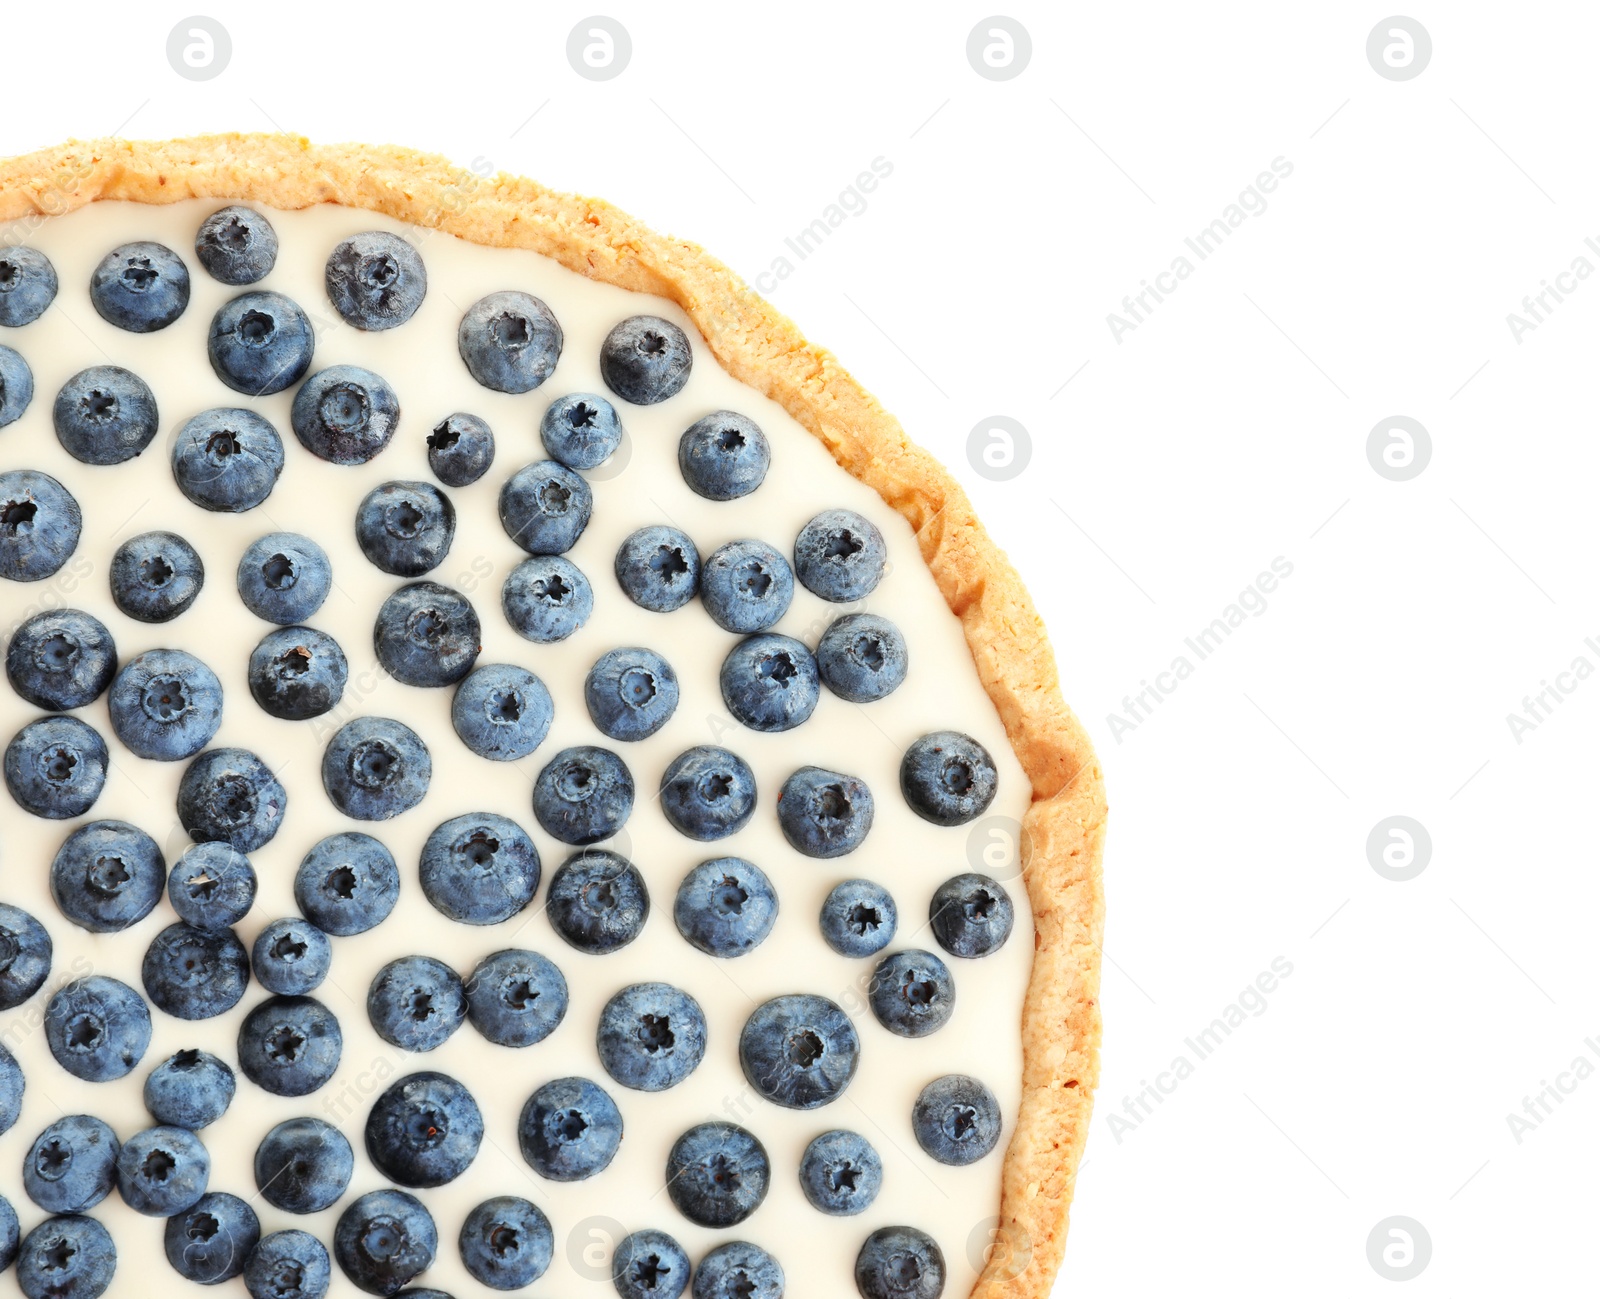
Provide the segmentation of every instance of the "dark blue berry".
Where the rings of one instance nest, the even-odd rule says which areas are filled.
[[[37,470],[0,471],[0,578],[28,583],[45,579],[58,572],[76,548],[82,529],[82,513],[75,498],[54,478]]]
[[[547,408],[541,420],[540,436],[547,455],[573,470],[590,470],[598,467],[616,451],[622,440],[623,429],[614,407],[604,397],[587,393],[576,393],[556,399]]]
[[[247,672],[251,693],[261,708],[271,716],[285,720],[307,720],[327,713],[340,703],[348,678],[348,661],[337,641],[323,632],[304,626],[281,628],[268,633],[251,652]]]
[[[1014,926],[1014,907],[1005,890],[993,878],[977,873],[964,873],[945,881],[934,893],[929,910],[930,927],[941,947],[955,957],[976,958],[990,955],[1004,945]]]
[[[24,1159],[22,1170],[23,1188],[30,1199],[47,1213],[83,1213],[106,1198],[116,1183],[116,1161],[121,1146],[111,1127],[100,1119],[85,1115],[69,1115],[52,1122],[36,1139]]]
[[[504,949],[482,959],[465,982],[468,1020],[483,1037],[497,1045],[520,1048],[541,1042],[564,1020],[568,1007],[568,987],[560,970],[553,962],[533,951]]]
[[[179,785],[178,808],[180,822],[196,842],[222,842],[243,853],[252,852],[269,842],[281,827],[289,796],[270,768],[256,755],[240,748],[219,748],[206,751],[191,761]]]
[[[823,997],[807,994],[792,994],[773,998],[760,1005],[748,1018],[740,1037],[739,1056],[746,1079],[759,1094],[776,1105],[797,1110],[811,1110],[834,1101],[850,1086],[860,1061],[860,1042],[852,1021],[838,1005]]]
[[[200,929],[219,930],[231,927],[245,916],[253,904],[257,890],[257,876],[249,859],[224,842],[198,843],[186,850],[174,864],[167,880],[169,902],[181,919]]]
[[[918,1096],[912,1111],[913,1130],[919,1144],[928,1155],[940,1163],[956,1166],[968,1165],[986,1156],[998,1143],[1002,1121],[998,1103],[992,1092],[979,1080],[965,1075],[945,1075],[927,1084]]]
[[[20,1116],[23,1098],[26,1088],[26,1082],[20,1065],[8,1049],[0,1044],[0,1134],[10,1130],[15,1124]]]
[[[757,802],[756,780],[749,765],[729,750],[703,744],[687,750],[672,761],[661,776],[660,801],[664,816],[681,833],[700,842],[712,842],[734,834],[749,822]]]
[[[458,1240],[463,1266],[477,1280],[493,1290],[513,1290],[527,1286],[544,1274],[554,1257],[554,1236],[548,1219],[540,1209],[524,1198],[500,1195],[478,1205],[466,1216]]]
[[[874,801],[869,787],[858,777],[814,767],[802,767],[787,779],[780,791],[777,810],[780,827],[791,846],[807,856],[832,859],[858,849],[872,827],[874,816]]]
[[[325,1299],[331,1280],[331,1266],[326,1248],[316,1237],[304,1231],[291,1229],[271,1233],[263,1237],[246,1262],[243,1280],[250,1299]]]
[[[99,933],[119,932],[142,920],[159,903],[166,873],[164,858],[154,839],[133,825],[118,820],[100,820],[80,826],[69,835],[55,855],[50,870],[50,892],[64,915],[80,928]]]
[[[460,1027],[466,1016],[466,997],[461,978],[446,964],[431,957],[414,955],[397,958],[382,967],[372,981],[367,996],[368,1017],[377,1035],[392,1046],[411,1052],[432,1051],[441,1045]]]
[[[614,752],[594,746],[577,746],[558,752],[537,776],[533,790],[533,811],[543,830],[566,845],[585,846],[605,840],[618,832],[631,814],[636,787],[626,763]]]
[[[659,654],[643,647],[622,647],[603,654],[589,671],[585,683],[585,700],[591,718],[597,728],[610,739],[625,742],[641,741],[655,734],[671,718],[679,699],[679,679],[670,664]]]
[[[530,755],[547,736],[554,714],[550,693],[538,677],[524,668],[503,663],[476,667],[458,686],[452,703],[451,718],[456,733],[470,750],[483,757],[499,761],[515,761]]]
[[[562,328],[544,301],[522,291],[499,291],[483,297],[465,312],[458,330],[458,352],[476,382],[496,392],[518,394],[537,388],[551,375],[559,359],[564,341]]]
[[[13,328],[26,326],[39,318],[55,299],[58,289],[58,276],[49,258],[39,250],[22,246],[12,246],[0,254],[0,325]]]
[[[735,645],[726,657],[720,671],[720,689],[725,704],[736,719],[753,730],[772,733],[789,730],[804,723],[814,712],[820,693],[817,664],[811,652],[798,640],[772,632],[749,636]]]
[[[307,1096],[325,1084],[336,1071],[342,1051],[342,1035],[337,1018],[317,1000],[309,997],[273,997],[253,1007],[242,1022],[237,1039],[237,1055],[240,1069],[252,1082],[274,1095],[289,1097]]]
[[[541,873],[539,854],[527,832],[507,818],[489,812],[456,817],[440,825],[431,833],[422,850],[419,874],[423,892],[434,908],[452,920],[483,926],[503,922],[527,907],[536,892]]]
[[[856,1132],[836,1129],[819,1135],[808,1144],[801,1160],[799,1176],[802,1191],[813,1207],[827,1215],[848,1216],[864,1212],[881,1191],[883,1172],[881,1159],[871,1144]]]
[[[388,917],[397,900],[400,886],[398,867],[391,853],[378,840],[358,832],[342,832],[322,839],[307,853],[296,873],[294,888],[296,904],[304,915],[326,933],[340,937],[367,932]]]
[[[399,236],[382,230],[357,234],[339,242],[328,258],[325,270],[325,287],[332,305],[346,323],[365,331],[387,330],[403,324],[413,316],[422,303],[428,285],[424,263],[415,248]]]
[[[614,571],[619,584],[630,599],[641,607],[654,612],[671,612],[688,603],[699,590],[701,562],[693,541],[679,529],[660,525],[653,525],[639,529],[624,539],[615,556]]]
[[[37,817],[64,819],[83,815],[93,806],[104,786],[109,755],[101,735],[86,723],[74,716],[47,716],[24,725],[7,745],[3,758],[4,780],[16,804]]]
[[[494,437],[489,425],[479,417],[465,413],[455,413],[440,421],[427,436],[426,443],[430,469],[445,485],[458,488],[467,486],[479,480],[492,465],[495,453]]]
[[[785,1292],[785,1277],[781,1266],[771,1254],[750,1242],[734,1241],[715,1247],[702,1258],[696,1270],[692,1290],[692,1299],[781,1299]]]
[[[395,390],[377,374],[356,366],[338,365],[315,372],[297,391],[291,409],[291,426],[302,444],[317,457],[339,465],[363,465],[385,449],[392,438],[401,412]]]
[[[323,785],[331,801],[343,813],[357,820],[376,821],[389,819],[415,806],[426,794],[432,775],[432,762],[426,745],[415,732],[396,720],[366,716],[347,723],[333,737],[325,751],[321,770]]]
[[[258,413],[240,408],[216,408],[199,413],[184,424],[172,443],[171,460],[175,481],[185,497],[202,508],[213,512],[240,513],[261,505],[273,491],[284,465],[284,445],[276,429]]]
[[[904,636],[895,624],[880,616],[868,612],[844,615],[831,623],[820,638],[816,653],[820,677],[833,693],[852,703],[863,704],[884,698],[903,683],[908,667],[908,651]]]
[[[625,1130],[621,1113],[609,1094],[592,1082],[580,1077],[557,1079],[538,1088],[523,1106],[518,1123],[518,1142],[524,1159],[539,1175],[552,1181],[571,1182],[586,1179],[604,1170],[614,1160]]]
[[[519,635],[531,641],[548,644],[565,640],[585,624],[593,611],[593,592],[587,577],[570,561],[559,555],[531,557],[518,564],[507,578],[502,591],[502,607],[508,622]]]
[[[113,326],[135,333],[155,332],[173,323],[186,309],[190,295],[190,276],[186,265],[176,253],[158,242],[140,241],[120,245],[105,256],[93,272],[90,283],[90,298],[98,314]]]
[[[820,915],[820,926],[823,938],[830,948],[842,956],[860,958],[875,955],[892,940],[897,928],[897,908],[889,891],[881,885],[864,879],[855,878],[843,881],[831,890],[824,901]]]
[[[249,292],[224,303],[212,319],[208,340],[208,355],[218,380],[234,390],[255,398],[280,392],[301,380],[310,368],[315,344],[315,332],[304,311],[292,300],[277,292]]]
[[[414,1197],[402,1191],[386,1189],[369,1192],[351,1203],[341,1214],[334,1233],[334,1253],[340,1267],[353,1284],[367,1293],[392,1297],[435,1262],[438,1241],[436,1224],[426,1208]]]
[[[766,1149],[755,1135],[740,1126],[722,1121],[713,1121],[694,1126],[681,1135],[670,1150],[666,1165],[666,1183],[669,1196],[682,1215],[698,1226],[722,1230],[743,1222],[759,1207],[769,1190],[771,1170]]]
[[[354,1171],[354,1155],[350,1142],[340,1130],[322,1119],[308,1116],[288,1119],[275,1125],[258,1144],[253,1163],[254,1179],[262,1197],[275,1207],[291,1214],[311,1214],[330,1208],[344,1195]]]
[[[221,1118],[231,1104],[236,1091],[236,1080],[232,1068],[216,1055],[197,1049],[183,1049],[162,1062],[147,1077],[142,1091],[145,1107],[158,1124],[200,1130]]]
[[[551,459],[525,466],[509,478],[501,489],[498,508],[502,525],[510,539],[531,555],[561,554],[571,549],[585,530],[593,510],[592,492],[587,483],[573,471]]]
[[[379,662],[390,675],[408,686],[439,687],[455,684],[469,673],[481,651],[481,627],[476,612],[467,597],[439,583],[423,581],[403,586],[388,597],[380,608],[374,632],[374,644]]]
[[[623,320],[610,331],[602,345],[600,359],[601,374],[608,387],[625,401],[640,405],[656,404],[677,394],[689,380],[693,359],[689,338],[676,324],[656,316],[640,315]]]
[[[6,903],[0,903],[0,1010],[10,1010],[31,998],[43,984],[51,969],[53,946],[49,934],[40,922],[28,912]]]
[[[629,985],[614,995],[602,1010],[597,1035],[597,1049],[603,1068],[619,1084],[634,1090],[657,1093],[683,1082],[703,1060],[707,1039],[707,1026],[701,1006],[689,994],[667,983],[648,982]]]
[[[223,1192],[212,1192],[205,1195],[186,1211],[169,1218],[164,1230],[164,1247],[169,1263],[185,1279],[203,1285],[214,1285],[241,1276],[247,1259],[260,1239],[260,1222],[253,1208],[237,1196]]]
[[[680,1299],[688,1288],[691,1272],[688,1256],[678,1241],[665,1232],[654,1229],[642,1229],[631,1233],[616,1245],[612,1257],[613,1282],[620,1299]]]
[[[970,736],[954,731],[935,731],[917,739],[905,752],[900,773],[902,793],[911,809],[925,820],[947,827],[965,824],[983,815],[995,797],[999,774],[987,749]]]
[[[650,913],[649,896],[642,875],[634,865],[619,854],[601,849],[589,848],[570,857],[551,874],[545,910],[551,927],[572,947],[592,955],[605,955],[629,944],[637,937]]]
[[[142,453],[154,439],[160,420],[155,396],[144,381],[127,370],[110,364],[84,369],[66,381],[55,398],[52,414],[56,434],[63,448],[78,461],[96,466],[122,463]]]
[[[259,538],[246,549],[236,572],[236,583],[242,602],[256,616],[283,626],[302,623],[320,608],[332,588],[331,564],[323,548],[307,537],[280,531]]]
[[[149,944],[142,965],[142,981],[150,1001],[159,1009],[176,1018],[191,1021],[212,1018],[230,1011],[243,997],[249,978],[249,958],[243,945],[230,930],[207,931],[179,922],[161,930]]]
[[[723,857],[700,863],[684,877],[676,897],[673,916],[678,930],[691,945],[708,955],[726,958],[741,957],[765,940],[777,919],[778,898],[770,879],[752,863],[738,857]]]
[[[109,1289],[117,1268],[117,1250],[109,1232],[97,1220],[76,1214],[49,1218],[33,1229],[21,1243],[16,1262],[17,1285],[26,1299],[97,1299]]]
[[[373,489],[359,504],[355,524],[356,538],[367,559],[385,573],[402,577],[418,577],[436,568],[448,555],[455,533],[455,510],[448,496],[430,484],[410,481],[391,481]]]
[[[272,225],[264,214],[240,205],[232,205],[215,211],[203,221],[198,230],[195,243],[195,252],[202,266],[213,278],[226,285],[240,286],[259,282],[273,269],[278,251],[278,238]]]
[[[210,1174],[210,1156],[204,1145],[191,1130],[170,1126],[156,1126],[136,1133],[121,1145],[117,1160],[117,1186],[124,1202],[138,1213],[156,1217],[169,1217],[191,1208],[205,1194]]]
[[[837,509],[822,512],[807,523],[796,538],[794,549],[794,573],[806,588],[823,599],[834,602],[848,602],[862,599],[877,587],[886,570],[887,548],[881,532],[866,518],[852,511]]]
[[[24,358],[12,348],[0,346],[0,428],[13,423],[24,413],[31,402],[34,394],[34,382],[32,372]]]
[[[720,546],[703,564],[701,580],[701,600],[708,614],[723,630],[743,634],[763,631],[775,624],[789,608],[795,587],[788,561],[772,547],[758,540],[739,540]]]
[[[746,416],[729,411],[719,411],[700,419],[685,431],[679,442],[678,463],[685,482],[699,496],[716,501],[727,501],[748,495],[761,485],[770,467],[771,453],[767,437],[758,425]]]
[[[137,535],[121,545],[112,556],[109,572],[111,595],[119,610],[129,617],[144,623],[163,623],[178,617],[192,605],[204,585],[204,565],[197,551],[186,540],[168,531],[155,531]]]
[[[387,1178],[405,1187],[439,1187],[459,1177],[476,1157],[484,1134],[481,1112],[466,1086],[442,1073],[427,1071],[408,1075],[392,1083],[376,1100],[365,1124],[365,1149],[376,1167]]]
[[[258,934],[251,949],[251,968],[257,980],[267,991],[282,995],[303,995],[315,990],[326,978],[331,964],[332,946],[327,935],[314,925],[297,916],[270,921]]]
[[[956,988],[948,967],[937,956],[922,950],[906,950],[885,957],[876,965],[868,990],[868,999],[875,1016],[886,1029],[898,1036],[909,1038],[921,1038],[936,1032],[948,1022],[954,1011]]]
[[[223,703],[222,685],[210,668],[185,650],[158,649],[136,656],[122,667],[109,690],[108,701],[110,720],[118,739],[139,757],[173,762],[191,757],[207,745],[220,727]]]
[[[933,1238],[916,1228],[905,1226],[889,1226],[874,1231],[863,1244],[855,1263],[855,1280],[862,1299],[939,1299],[945,1287],[946,1265],[942,1251]]]
[[[108,687],[117,667],[117,652],[111,633],[99,619],[77,609],[59,609],[35,614],[16,628],[6,652],[6,670],[11,686],[20,697],[37,707],[55,712],[88,706]]]

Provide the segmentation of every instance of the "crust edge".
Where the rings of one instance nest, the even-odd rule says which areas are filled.
[[[1023,1099],[1003,1171],[999,1225],[972,1299],[1046,1299],[1060,1266],[1076,1176],[1086,1139],[1099,1069],[1099,992],[1103,910],[1101,863],[1107,809],[1102,773],[1088,735],[1061,697],[1054,654],[1035,607],[1015,570],[978,521],[963,489],[840,364],[720,262],[693,243],[659,235],[604,201],[549,190],[520,176],[479,177],[439,157],[390,146],[316,145],[295,136],[224,134],[161,142],[79,141],[0,162],[0,220],[49,218],[103,198],[162,204],[192,197],[240,199],[291,209],[327,202],[364,208],[478,243],[531,249],[593,279],[673,300],[693,319],[717,358],[736,379],[766,394],[827,446],[837,463],[907,519],[950,610],[959,618],[981,680],[1033,785],[1022,834],[1023,870],[1035,920],[1035,955],[1023,1009]]]

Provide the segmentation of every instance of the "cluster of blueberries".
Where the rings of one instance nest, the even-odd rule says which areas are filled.
[[[105,694],[116,739],[142,759],[185,762],[177,810],[194,843],[170,868],[152,837],[121,820],[86,821],[69,834],[50,866],[51,895],[67,920],[92,933],[116,933],[144,919],[166,894],[179,919],[152,939],[140,973],[150,1004],[190,1022],[231,1012],[253,976],[271,996],[243,1015],[236,1062],[249,1081],[278,1096],[305,1097],[333,1077],[343,1046],[338,1019],[312,995],[329,973],[334,939],[368,931],[389,916],[401,886],[394,856],[370,834],[336,833],[311,848],[294,878],[299,915],[267,924],[248,952],[233,930],[256,900],[251,854],[277,834],[288,793],[256,754],[211,745],[224,702],[218,676],[189,652],[156,648],[121,663],[109,629],[87,612],[65,608],[32,616],[13,633],[4,664],[12,689],[46,715],[24,726],[4,749],[4,782],[21,808],[51,820],[83,817],[100,796],[110,758],[104,738],[73,713]],[[165,1251],[180,1274],[208,1284],[240,1275],[255,1299],[317,1299],[330,1283],[329,1251],[303,1230],[262,1235],[255,1212],[237,1196],[208,1190],[209,1156],[197,1133],[225,1113],[236,1091],[233,1067],[207,1052],[183,1050],[148,1074],[143,1099],[156,1124],[123,1142],[97,1117],[68,1115],[41,1132],[24,1162],[24,1191],[53,1217],[20,1241],[16,1213],[0,1198],[0,1266],[13,1261],[28,1299],[96,1299],[109,1285],[117,1253],[104,1227],[84,1214],[115,1187],[134,1210],[166,1219]],[[832,603],[863,600],[886,571],[884,537],[860,514],[830,509],[802,528],[789,558],[760,540],[733,541],[704,559],[679,529],[641,527],[617,551],[615,579],[642,609],[668,613],[695,598],[737,641],[720,670],[725,705],[747,728],[780,733],[809,719],[824,687],[858,705],[885,697],[906,678],[906,639],[887,618],[849,612],[827,627],[816,650],[772,631],[800,584]],[[463,594],[423,578],[446,557],[455,531],[451,500],[431,483],[386,482],[360,504],[355,529],[363,554],[384,573],[409,580],[383,603],[373,637],[384,670],[410,686],[454,688],[452,723],[470,751],[503,762],[532,754],[552,725],[551,695],[535,674],[513,664],[478,665],[479,618]],[[591,583],[564,555],[584,531],[594,502],[583,477],[621,445],[622,422],[606,397],[578,393],[552,402],[540,425],[548,458],[512,474],[499,495],[503,527],[529,555],[504,585],[503,612],[524,638],[546,644],[572,635],[593,611]],[[210,326],[209,359],[224,384],[252,396],[297,384],[291,425],[304,447],[333,464],[365,463],[389,444],[400,412],[391,386],[351,365],[310,372],[314,335],[304,311],[280,293],[248,291],[223,306]],[[612,749],[582,744],[555,754],[536,777],[531,810],[546,833],[577,850],[551,873],[545,898],[551,927],[577,951],[605,955],[634,941],[651,911],[644,877],[627,858],[599,846],[628,821],[636,789],[627,763]],[[563,1022],[569,999],[561,969],[537,952],[509,949],[487,955],[466,978],[427,955],[393,959],[370,984],[367,1014],[382,1039],[409,1053],[435,1050],[465,1023],[499,1046],[532,1046]],[[266,713],[289,721],[320,717],[340,703],[348,665],[335,639],[307,625],[333,584],[328,555],[309,537],[276,531],[249,546],[235,573],[242,603],[274,627],[249,655],[249,691]],[[774,1104],[808,1111],[837,1099],[855,1075],[862,1045],[849,1015],[825,997],[794,993],[758,1006],[740,1033],[739,1056],[748,1082]],[[881,956],[898,928],[895,901],[880,884],[850,878],[828,894],[819,921],[827,945],[850,958],[878,957],[868,985],[872,1013],[890,1033],[920,1039],[949,1022],[956,986],[943,958],[917,949]],[[420,886],[436,910],[461,924],[494,925],[527,908],[541,883],[541,857],[528,833],[505,816],[473,813],[438,825],[421,851]],[[433,1188],[459,1178],[477,1154],[484,1122],[469,1089],[443,1073],[403,1076],[375,1101],[364,1129],[369,1159],[396,1187]],[[624,986],[603,1008],[596,1037],[602,1067],[617,1086],[652,1093],[684,1082],[706,1053],[706,1017],[691,995],[665,982]],[[171,458],[178,489],[207,510],[244,512],[266,500],[285,461],[279,433],[254,411],[204,411],[181,428]],[[321,776],[330,801],[355,820],[384,821],[418,804],[430,785],[431,754],[417,733],[393,718],[357,717],[326,745]],[[147,1001],[114,977],[93,974],[62,985],[45,1008],[47,1045],[69,1074],[98,1083],[128,1076],[152,1037]],[[665,1169],[670,1200],[690,1222],[721,1230],[742,1223],[765,1199],[773,1169],[760,1139],[734,1123],[705,1122],[678,1138]],[[781,1294],[782,1267],[756,1245],[736,1240],[691,1263],[667,1233],[644,1229],[617,1245],[612,1273],[622,1299],[698,1299]],[[555,1182],[588,1178],[608,1167],[622,1138],[623,1116],[607,1091],[585,1078],[544,1084],[522,1108],[517,1141],[530,1167]],[[432,1215],[406,1190],[361,1195],[340,1214],[332,1257],[362,1290],[395,1295],[434,1260],[438,1241]],[[773,882],[751,861],[723,855],[697,865],[679,885],[672,918],[688,943],[713,957],[738,958],[768,937],[779,909]],[[473,305],[460,323],[460,356],[478,383],[500,392],[529,392],[554,371],[563,333],[549,307],[524,292],[498,292]],[[114,465],[144,451],[158,427],[154,393],[129,371],[100,365],[69,379],[51,412],[62,446],[85,464]],[[347,323],[372,331],[403,325],[426,293],[426,267],[410,243],[375,231],[342,241],[327,261],[327,296]],[[355,1165],[350,1142],[331,1124],[307,1116],[278,1124],[258,1146],[254,1171],[262,1197],[287,1213],[318,1213],[342,1199]],[[24,469],[0,474],[0,578],[32,582],[52,575],[75,550],[82,524],[76,501],[55,478]],[[696,842],[716,843],[749,823],[758,797],[752,768],[730,750],[703,744],[678,755],[660,778],[660,805],[673,827]],[[899,776],[909,807],[937,826],[966,825],[990,807],[998,777],[991,755],[969,735],[935,730],[907,749]],[[625,744],[656,734],[677,706],[677,676],[659,653],[627,646],[601,655],[584,681],[588,714],[604,737]],[[795,850],[822,859],[853,852],[873,824],[873,793],[857,776],[803,766],[779,790],[776,819]],[[106,321],[135,333],[164,329],[188,305],[188,267],[160,243],[117,247],[94,271],[90,298]],[[458,1244],[467,1271],[498,1290],[529,1285],[552,1261],[552,1227],[532,1202],[501,1195],[470,1213]],[[178,535],[153,531],[123,544],[111,561],[112,599],[130,619],[161,624],[185,612],[205,581],[201,555]],[[718,411],[683,433],[678,458],[687,483],[708,500],[731,500],[760,486],[771,458],[765,434],[744,415]],[[934,1160],[963,1166],[991,1152],[1002,1129],[996,1098],[978,1079],[950,1074],[926,1086],[912,1112],[917,1141]],[[673,323],[641,315],[616,326],[601,351],[604,382],[626,403],[654,404],[682,390],[693,355]],[[1011,935],[1013,904],[996,880],[968,872],[943,883],[930,904],[930,930],[947,955],[968,960],[994,953]],[[798,1172],[807,1200],[824,1214],[860,1214],[881,1189],[882,1160],[859,1133],[832,1129],[810,1143]],[[914,1227],[890,1227],[869,1237],[856,1264],[863,1296],[937,1295],[945,1273],[939,1245]],[[195,242],[200,264],[224,284],[256,284],[275,264],[277,237],[263,214],[234,206],[207,218]],[[0,903],[0,1010],[19,1006],[41,990],[52,964],[51,938],[34,916]],[[494,460],[493,434],[480,418],[458,412],[428,434],[429,466],[446,487],[476,482]],[[22,247],[0,256],[0,325],[24,326],[48,308],[58,284],[47,257]],[[18,418],[32,398],[32,373],[16,351],[0,346],[0,425]],[[16,1060],[0,1046],[0,1132],[17,1121],[24,1083]]]

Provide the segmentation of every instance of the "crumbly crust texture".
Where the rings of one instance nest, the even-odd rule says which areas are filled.
[[[195,197],[249,201],[287,210],[328,202],[370,210],[484,245],[530,249],[598,281],[673,300],[692,318],[720,363],[733,377],[771,398],[828,447],[837,463],[906,517],[948,606],[960,621],[978,673],[1033,788],[1023,829],[1022,862],[1035,924],[1035,954],[1021,1023],[1024,1063],[1022,1104],[1005,1162],[995,1244],[972,1299],[1046,1299],[1058,1270],[1099,1067],[1099,994],[1103,907],[1101,864],[1106,812],[1102,773],[1085,730],[1061,698],[1053,649],[1018,574],[981,525],[961,487],[827,351],[806,341],[796,326],[696,244],[657,234],[605,201],[552,191],[520,176],[481,178],[438,157],[390,146],[315,145],[295,136],[226,134],[160,142],[113,139],[79,142],[0,162],[0,220],[47,218],[104,198],[161,204]]]

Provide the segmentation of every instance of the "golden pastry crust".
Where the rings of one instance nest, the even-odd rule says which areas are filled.
[[[1103,920],[1101,861],[1106,811],[1102,774],[1087,734],[1061,698],[1053,651],[1031,599],[1010,563],[985,532],[960,485],[836,361],[722,264],[692,243],[658,235],[603,201],[548,190],[529,179],[500,175],[486,180],[438,158],[390,146],[315,146],[296,136],[219,135],[152,143],[114,139],[73,143],[0,163],[0,221],[57,215],[102,198],[161,204],[194,197],[245,200],[288,210],[328,202],[371,210],[481,244],[531,249],[595,280],[673,300],[691,317],[728,373],[771,398],[826,445],[838,463],[907,519],[951,612],[960,619],[974,662],[1034,790],[1022,833],[1023,865],[1035,923],[1035,955],[1023,1012],[1024,1097],[1005,1163],[996,1244],[973,1292],[974,1299],[1046,1299],[1060,1265],[1069,1208],[1098,1079],[1100,950]]]

